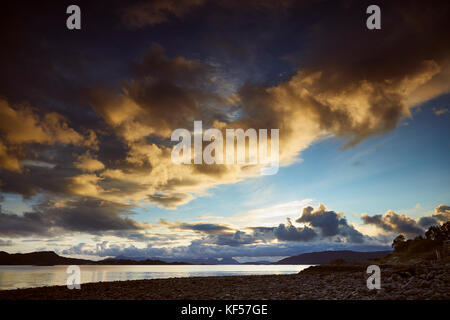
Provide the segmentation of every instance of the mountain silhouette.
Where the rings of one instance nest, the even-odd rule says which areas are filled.
[[[51,265],[74,265],[93,264],[96,262],[88,260],[71,258],[62,257],[51,251],[47,251],[27,253],[20,253],[10,254],[6,252],[0,251],[0,265],[38,265],[42,266]]]
[[[357,261],[371,259],[380,258],[385,256],[391,253],[391,251],[358,252],[347,250],[340,251],[329,251],[306,253],[302,254],[285,258],[273,264],[326,264],[333,260],[338,259],[343,259],[349,262],[353,261]]]
[[[159,260],[152,260],[148,259],[139,261],[128,259],[114,259],[110,258],[98,261],[94,261],[90,260],[62,257],[51,251],[47,251],[27,253],[20,253],[10,254],[6,252],[0,251],[0,265],[36,265],[41,266],[64,265],[157,265],[180,264],[189,264],[184,262],[174,262],[170,263]]]

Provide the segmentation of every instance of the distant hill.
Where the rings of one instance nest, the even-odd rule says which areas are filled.
[[[194,259],[188,258],[182,258],[183,261],[189,263],[189,264],[200,265],[231,265],[240,264],[238,261],[232,258],[223,258],[219,259],[215,258]],[[177,260],[178,259],[168,258],[163,258],[157,257],[153,259],[156,259],[168,262],[176,262]],[[135,260],[134,256],[132,259]]]
[[[9,253],[1,251],[0,254],[0,265],[39,265],[43,266],[48,265],[75,265],[94,264],[94,261],[62,257],[51,251],[35,252],[22,254],[22,253],[9,254]]]
[[[338,259],[343,259],[350,262],[355,261],[371,259],[380,258],[385,256],[391,253],[391,251],[385,251],[363,252],[358,252],[347,250],[341,251],[329,251],[306,253],[286,258],[274,263],[275,264],[326,264],[333,260]]]
[[[112,259],[121,260],[129,260],[140,261],[150,259],[147,257],[134,257],[133,255],[133,257],[121,255],[119,255]],[[153,260],[161,260],[157,258],[156,258]]]
[[[240,264],[247,265],[268,265],[273,264],[272,262],[268,261],[256,261],[252,262],[245,262]]]
[[[215,265],[219,264],[222,265],[239,264],[239,262],[232,258],[224,258],[218,259],[214,258],[196,259],[185,259],[188,261],[180,261],[176,259],[167,259],[157,258],[151,259],[144,257],[133,257],[119,256],[98,261],[70,258],[60,256],[54,252],[50,251],[35,252],[29,253],[20,253],[10,254],[0,250],[0,265],[38,265],[42,266],[59,265],[183,265],[192,264]]]
[[[148,259],[139,261],[128,259],[113,259],[109,258],[104,260],[98,261],[62,257],[51,251],[36,252],[28,253],[20,253],[10,254],[6,252],[0,251],[0,265],[37,265],[41,266],[62,265],[148,265],[189,264],[184,262],[173,262],[171,263],[158,260],[152,260]]]
[[[181,262],[176,261],[174,262],[167,262],[160,260],[145,259],[145,260],[123,259],[112,258],[108,258],[100,261],[96,261],[95,264],[100,265],[184,265],[189,264],[191,263]]]
[[[217,264],[225,265],[240,264],[238,261],[232,258],[222,258]]]

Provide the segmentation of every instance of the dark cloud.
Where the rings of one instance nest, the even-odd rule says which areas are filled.
[[[450,220],[450,206],[442,204],[435,208],[435,212],[432,216],[432,217],[441,222],[445,222],[449,220]]]
[[[49,200],[36,205],[33,212],[26,212],[22,215],[6,213],[0,213],[0,235],[10,237],[39,235],[46,236],[50,236],[62,233],[78,232],[93,233],[100,233],[113,230],[139,230],[144,229],[144,226],[129,218],[131,206],[119,204],[111,202],[87,198],[82,198],[77,200],[69,200],[58,203],[53,203]]]
[[[418,71],[422,62],[428,60],[435,60],[440,66],[448,58],[450,46],[445,40],[449,22],[447,18],[450,8],[447,1],[435,1],[432,8],[426,3],[419,1],[410,1],[403,3],[382,0],[376,3],[381,8],[382,28],[373,33],[365,27],[366,8],[373,3],[366,1],[353,2],[345,1],[326,2],[327,8],[327,13],[317,11],[320,4],[315,5],[311,3],[303,11],[309,10],[309,14],[317,19],[308,26],[308,32],[292,41],[294,45],[308,40],[308,48],[300,47],[298,54],[290,54],[290,59],[300,68],[309,68],[313,70],[327,70],[332,74],[341,74],[341,81],[330,81],[330,85],[338,90],[351,82],[355,83],[364,79],[370,82],[377,82],[402,77],[409,73],[414,73]],[[300,10],[291,9],[292,15],[298,15]],[[347,54],[351,51],[352,55]]]
[[[138,232],[142,230],[116,230],[112,231],[106,232],[100,235],[100,237],[104,235],[109,236],[109,235],[126,239],[126,240],[131,242],[135,241],[147,243],[151,243],[161,245],[168,245],[172,242],[179,239],[176,235],[172,234],[166,234],[150,233],[149,231],[143,232]]]
[[[217,234],[221,234],[223,233],[232,231],[232,229],[227,226],[217,224],[209,223],[181,223],[174,225],[174,227],[179,229],[197,231],[205,233]]]
[[[405,234],[409,236],[422,235],[431,225],[438,225],[447,221],[450,220],[450,206],[442,204],[435,208],[433,215],[420,217],[417,221],[405,215],[398,214],[391,210],[382,215],[380,214],[371,216],[364,214],[360,217],[365,224],[373,225],[384,231],[394,234]]]
[[[73,168],[61,166],[57,166],[53,168],[42,166],[31,166],[26,168],[25,172],[21,173],[15,172],[14,171],[0,170],[0,180],[4,182],[0,186],[0,191],[7,193],[16,193],[28,198],[40,192],[64,195],[70,194],[68,187],[68,179],[77,173]],[[56,163],[62,163],[60,158]]]
[[[249,234],[239,230],[235,230],[229,226],[221,224],[207,223],[182,223],[178,222],[172,223],[161,219],[160,223],[165,226],[173,230],[187,230],[196,232],[205,235],[200,241],[205,244],[213,244],[221,246],[239,246],[251,244],[261,241],[261,235]]]
[[[221,120],[226,118],[222,110],[226,110],[230,104],[226,97],[218,93],[218,85],[213,79],[215,68],[209,64],[187,59],[182,56],[169,58],[162,47],[154,43],[143,55],[142,62],[132,63],[131,70],[133,78],[123,83],[122,93],[112,88],[92,88],[88,94],[88,99],[94,110],[111,126],[115,128],[117,133],[129,143],[137,141],[147,136],[152,135],[168,139],[175,128],[192,128],[194,120],[200,119],[206,124],[210,124],[215,120]]]
[[[186,223],[176,222],[172,223],[165,220],[159,221],[162,225],[175,230],[189,230],[208,235],[200,241],[210,244],[237,246],[269,242],[276,239],[282,242],[307,242],[320,241],[335,242],[362,243],[370,237],[365,236],[348,223],[342,214],[338,214],[333,211],[327,211],[325,206],[321,205],[315,210],[311,207],[307,207],[303,209],[303,214],[296,222],[306,225],[302,227],[296,227],[289,218],[286,224],[280,224],[276,227],[252,227],[248,228],[249,232],[234,229],[230,226],[222,224],[204,223]]]
[[[45,222],[42,217],[39,213],[31,212],[27,212],[20,216],[15,214],[4,213],[0,213],[0,235],[10,237],[26,236],[37,235],[43,235],[50,236],[52,233],[49,227]]]
[[[289,219],[287,225],[281,224],[277,227],[272,230],[276,238],[282,241],[310,241],[317,237],[317,233],[312,229],[308,227],[299,228],[292,225],[291,221]]]
[[[177,85],[190,86],[198,86],[208,84],[204,82],[214,75],[215,69],[212,65],[201,63],[197,61],[187,59],[184,57],[180,56],[170,59],[161,45],[154,43],[143,55],[141,62],[132,64],[131,69],[136,78],[142,80],[149,77],[153,77],[159,81],[167,83],[173,83]]]
[[[433,225],[439,225],[439,223],[435,218],[431,217],[421,217],[418,222],[418,225],[425,229],[426,229]]]
[[[210,235],[204,239],[201,240],[202,243],[207,244],[214,244],[220,246],[229,246],[233,247],[249,245],[254,244],[260,240],[251,235],[246,233],[242,231],[236,231],[233,233],[222,233],[214,234]]]
[[[388,223],[384,220],[382,215],[378,215],[370,216],[366,214],[362,214],[361,218],[365,224],[369,224],[374,225],[386,231],[394,231],[395,226],[393,226]]]
[[[383,28],[378,32],[370,32],[365,28],[363,14],[370,3],[351,3],[344,1],[337,1],[333,4],[327,3],[335,9],[327,11],[331,14],[324,14],[309,28],[310,33],[303,38],[298,36],[297,41],[308,41],[307,49],[303,46],[299,54],[298,69],[291,78],[274,86],[242,87],[243,115],[249,109],[261,110],[260,116],[256,113],[249,119],[241,119],[254,127],[264,127],[270,118],[266,113],[273,114],[276,118],[268,125],[297,133],[301,131],[289,119],[307,123],[311,121],[323,130],[347,141],[347,147],[352,146],[372,136],[380,135],[395,129],[401,118],[409,115],[409,108],[432,97],[449,91],[448,78],[450,67],[450,47],[447,38],[449,3],[439,2],[431,11],[428,5],[414,0],[406,5],[390,1],[382,3]],[[286,143],[295,144],[284,133]],[[293,116],[297,110],[302,116]],[[291,12],[298,13],[294,7]]]
[[[157,193],[159,194],[148,195],[148,200],[152,203],[156,204],[156,205],[171,209],[175,208],[179,205],[187,202],[191,200],[192,196],[186,193],[173,193],[165,194]]]
[[[328,237],[339,236],[350,242],[357,243],[362,243],[364,240],[364,236],[352,226],[348,224],[346,219],[340,214],[333,211],[328,211],[325,206],[321,204],[316,210],[310,206],[304,208],[301,217],[296,220],[297,223],[309,224],[312,227],[320,231],[321,236],[325,238]]]
[[[398,214],[393,211],[389,211],[382,215],[378,215],[370,216],[366,214],[362,214],[361,218],[365,224],[369,224],[374,225],[379,228],[385,231],[396,233],[403,233],[409,235],[414,235],[423,234],[424,228],[418,223],[413,219],[405,215]],[[424,223],[425,219],[421,222]]]

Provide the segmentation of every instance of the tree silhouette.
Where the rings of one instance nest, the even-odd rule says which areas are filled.
[[[430,228],[425,232],[425,237],[418,236],[413,239],[406,240],[405,235],[400,235],[396,237],[393,241],[392,246],[396,253],[400,253],[405,256],[414,256],[417,254],[427,252],[433,252],[436,250],[440,250],[443,246],[444,242],[450,240],[450,221],[448,221],[441,226],[437,225],[428,227]]]
[[[402,235],[397,236],[393,241],[392,246],[393,247],[395,251],[400,251],[406,247],[406,241],[405,236],[401,234]]]
[[[450,221],[445,222],[442,226],[431,226],[425,234],[426,238],[441,243],[446,240],[450,240]]]

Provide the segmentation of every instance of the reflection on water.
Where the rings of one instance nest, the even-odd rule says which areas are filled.
[[[307,265],[162,265],[140,266],[133,265],[119,266],[110,266],[90,265],[88,266],[80,266],[81,270],[81,283],[147,279],[183,277],[221,276],[242,275],[285,274],[297,273],[309,266]],[[0,266],[0,290],[20,288],[60,285],[65,285],[67,277],[66,270],[68,266]]]

